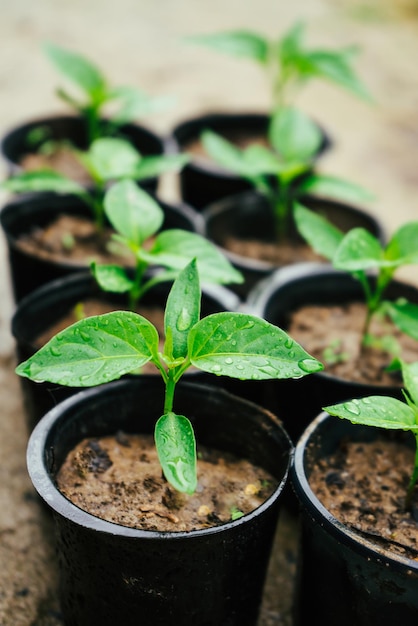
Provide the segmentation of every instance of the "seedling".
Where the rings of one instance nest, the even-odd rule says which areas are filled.
[[[410,510],[414,490],[418,477],[418,362],[407,364],[401,361],[401,367],[405,388],[403,392],[406,403],[391,397],[383,396],[372,396],[353,400],[335,405],[323,407],[329,414],[348,420],[355,424],[359,424],[387,429],[395,429],[412,432],[415,438],[416,446],[414,468],[408,485],[405,503],[405,508]]]
[[[394,234],[386,246],[382,245],[373,235],[363,228],[355,228],[344,234],[322,217],[314,213],[301,205],[296,205],[295,218],[298,230],[315,251],[331,261],[335,268],[349,273],[359,281],[363,289],[367,311],[362,338],[362,346],[375,342],[370,333],[371,321],[378,312],[389,316],[394,325],[406,334],[418,341],[418,306],[403,299],[394,302],[385,300],[384,295],[397,270],[407,265],[418,263],[418,221],[410,222],[400,227]],[[391,351],[395,349],[392,344]]]
[[[173,410],[174,393],[177,383],[190,366],[206,372],[246,380],[260,380],[278,378],[297,378],[323,369],[322,364],[313,358],[281,329],[260,318],[242,313],[220,312],[200,319],[200,291],[198,271],[194,259],[181,271],[168,296],[165,312],[165,340],[163,352],[159,352],[159,339],[157,330],[147,319],[133,312],[118,311],[81,320],[59,333],[35,354],[16,368],[17,374],[38,382],[46,381],[67,386],[85,387],[96,386],[135,372],[147,362],[155,364],[165,384],[165,394],[163,414],[156,423],[155,432],[156,447],[165,477],[179,491],[191,494],[197,487],[195,439],[192,424],[186,416],[177,415]]]
[[[216,51],[240,58],[248,59],[261,66],[265,73],[270,87],[272,106],[272,111],[293,105],[295,96],[306,84],[315,79],[327,80],[362,98],[369,99],[369,94],[353,69],[353,61],[358,49],[351,47],[336,49],[312,48],[305,45],[305,23],[297,22],[282,36],[275,40],[271,40],[253,31],[236,31],[195,36],[187,38],[190,42],[209,47]]]
[[[268,139],[271,147],[266,147],[254,144],[242,150],[221,136],[209,130],[203,132],[202,141],[206,151],[219,165],[245,179],[259,192],[266,197],[276,217],[277,235],[279,241],[287,237],[289,223],[289,215],[292,211],[295,199],[299,196],[307,193],[355,202],[363,202],[372,199],[371,194],[359,186],[335,177],[322,175],[313,171],[313,159],[320,142],[319,132],[314,124],[295,109],[286,109],[273,115],[269,127]]]
[[[54,170],[39,170],[19,173],[1,183],[2,188],[13,193],[50,192],[61,194],[73,194],[78,196],[91,208],[98,231],[102,230],[104,222],[104,215],[103,198],[106,188],[109,184],[122,179],[131,179],[139,182],[159,175],[170,170],[181,169],[188,160],[188,156],[184,154],[174,155],[143,156],[130,144],[124,140],[116,138],[104,138],[95,140],[86,152],[74,150],[74,154],[88,172],[93,182],[93,187],[87,188]]]
[[[100,287],[105,291],[129,294],[129,307],[133,311],[138,301],[147,290],[161,282],[174,279],[192,257],[196,258],[201,278],[207,282],[221,284],[239,283],[243,281],[243,277],[217,248],[205,238],[195,233],[179,229],[169,229],[156,234],[163,222],[164,214],[158,203],[136,185],[133,181],[127,180],[116,183],[106,193],[104,204],[106,216],[116,232],[112,237],[125,249],[133,253],[136,265],[133,278],[119,265],[92,265],[92,271]],[[146,272],[151,266],[166,268],[150,277],[146,277]],[[154,236],[153,244],[149,248],[149,242]]]
[[[85,119],[87,130],[87,145],[90,146],[92,142],[101,137],[114,135],[119,127],[133,120],[158,110],[167,105],[168,98],[153,98],[134,87],[126,86],[112,87],[99,67],[80,54],[62,48],[47,42],[44,46],[44,51],[48,58],[64,79],[72,83],[80,93],[85,100],[80,101],[79,96],[70,94],[66,89],[58,88],[57,95]],[[116,109],[110,118],[104,119],[105,111],[109,106]]]

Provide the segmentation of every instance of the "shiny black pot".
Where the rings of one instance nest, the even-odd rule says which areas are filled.
[[[278,420],[267,411],[219,389],[180,382],[175,397],[175,411],[189,417],[194,425],[197,441],[204,445],[227,451],[255,462],[271,472],[280,483],[271,497],[251,513],[221,526],[187,532],[142,531],[107,522],[81,510],[60,494],[55,485],[55,476],[69,450],[82,438],[111,434],[118,431],[151,433],[163,407],[163,390],[160,381],[141,378],[125,380],[84,391],[62,402],[39,422],[29,441],[27,456],[28,468],[33,484],[55,517],[57,534],[57,555],[60,571],[60,595],[62,614],[66,626],[114,626],[119,623],[128,626],[221,626],[255,626],[283,489],[286,482],[291,450],[290,441]]]
[[[375,439],[377,434],[402,440],[405,444],[414,446],[414,439],[411,433],[391,433],[375,428],[354,425],[347,421],[321,413],[304,432],[297,444],[291,474],[291,482],[300,506],[302,526],[299,571],[295,600],[295,626],[311,626],[315,624],[326,626],[392,626],[397,623],[406,626],[416,626],[418,613],[418,560],[398,555],[338,521],[321,503],[309,484],[310,469],[325,456],[333,454],[343,440],[368,441]],[[372,479],[373,468],[369,468]]]

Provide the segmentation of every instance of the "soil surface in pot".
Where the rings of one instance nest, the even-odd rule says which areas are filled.
[[[361,303],[351,303],[343,306],[305,306],[292,313],[286,329],[290,336],[303,346],[309,353],[324,363],[326,372],[344,379],[356,382],[381,385],[403,385],[399,373],[386,371],[394,357],[384,349],[368,346],[360,350],[362,333],[366,317],[366,306]],[[370,329],[371,334],[384,344],[388,336],[392,336],[400,346],[402,358],[407,362],[418,361],[418,342],[402,333],[386,318],[375,316]]]
[[[302,242],[286,240],[279,242],[267,242],[254,239],[241,239],[229,236],[222,242],[222,246],[227,250],[242,257],[263,261],[278,266],[303,262],[314,262],[323,261],[324,258],[315,253],[311,248]]]
[[[57,486],[64,495],[78,506],[96,516],[121,525],[148,530],[171,531],[187,531],[214,526],[228,522],[235,516],[248,513],[256,508],[271,495],[278,482],[263,469],[254,466],[249,462],[224,453],[202,447],[198,448],[198,472],[199,482],[195,494],[189,495],[178,493],[163,477],[152,435],[129,435],[121,432],[115,436],[83,440],[67,457],[57,476]]]
[[[18,238],[17,243],[20,249],[28,254],[53,262],[81,264],[89,265],[92,260],[102,263],[113,263],[126,266],[134,264],[133,256],[124,252],[111,238],[114,231],[110,228],[105,228],[102,233],[99,233],[93,221],[83,217],[66,214],[61,214],[45,228],[37,227]]]
[[[93,181],[90,175],[73,153],[70,147],[59,144],[54,149],[49,152],[27,153],[21,160],[19,164],[24,170],[28,171],[45,170],[43,169],[53,170],[84,186],[91,186]]]
[[[357,531],[365,538],[377,542],[380,546],[413,559],[418,559],[418,498],[416,494],[412,512],[404,510],[405,496],[414,464],[414,450],[403,444],[382,438],[372,442],[360,442],[343,441],[336,453],[329,457],[316,462],[309,477],[310,486],[327,510],[347,526]]]

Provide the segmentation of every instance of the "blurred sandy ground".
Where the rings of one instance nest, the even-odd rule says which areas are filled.
[[[374,96],[375,104],[370,105],[331,85],[316,83],[308,86],[297,103],[326,127],[334,141],[334,147],[321,162],[321,168],[328,173],[343,176],[366,186],[378,197],[369,210],[381,218],[389,233],[404,222],[418,217],[418,0],[240,0],[36,0],[0,0],[0,133],[30,118],[67,110],[53,93],[60,80],[40,50],[41,42],[48,40],[83,53],[102,67],[112,84],[135,84],[152,95],[172,95],[175,100],[173,107],[142,121],[158,132],[167,134],[174,124],[190,116],[213,110],[265,111],[270,103],[267,85],[259,69],[248,62],[229,58],[183,42],[186,35],[233,29],[252,29],[273,38],[284,32],[295,20],[304,19],[307,24],[307,41],[312,44],[335,46],[358,44],[361,50],[357,63],[358,72]],[[13,309],[3,237],[0,241],[0,394],[2,410],[0,427],[0,626],[47,626],[56,624],[52,550],[44,535],[49,529],[48,521],[42,521],[26,475],[24,456],[27,436],[22,411],[18,381],[13,373],[14,357],[9,327]],[[286,618],[272,611],[263,618],[263,624],[287,624]],[[170,199],[175,196],[175,181],[167,179],[160,193]],[[405,274],[406,279],[418,284],[417,268],[410,268]]]

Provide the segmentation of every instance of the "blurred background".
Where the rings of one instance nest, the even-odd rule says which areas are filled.
[[[207,0],[36,0],[0,0],[0,134],[23,122],[67,110],[54,91],[62,81],[40,49],[46,40],[83,54],[99,66],[113,85],[136,85],[152,96],[172,96],[172,106],[138,121],[165,136],[174,125],[190,117],[212,111],[267,111],[271,102],[268,85],[258,67],[247,61],[235,59],[186,42],[186,36],[230,30],[251,30],[275,39],[297,20],[305,20],[307,43],[327,47],[356,45],[360,48],[355,68],[374,98],[373,104],[363,101],[332,85],[317,80],[304,89],[296,104],[320,123],[325,124],[335,145],[320,161],[327,173],[343,176],[368,188],[377,197],[368,209],[382,220],[389,234],[399,225],[418,216],[418,0]],[[14,352],[9,326],[13,310],[3,238],[0,239],[0,393],[2,408],[0,442],[0,626],[55,626],[54,571],[50,564],[51,548],[39,528],[39,514],[27,479],[24,458],[27,437],[23,425],[18,384],[14,372]],[[169,179],[159,192],[169,200],[176,195],[175,181]],[[405,271],[408,280],[418,284],[417,267]],[[262,623],[285,624],[278,615]],[[2,163],[2,177],[7,173]]]

